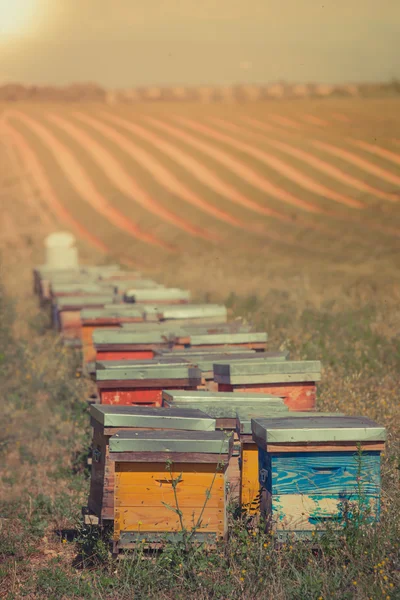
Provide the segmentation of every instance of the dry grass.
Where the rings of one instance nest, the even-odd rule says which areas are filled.
[[[112,248],[134,258],[139,268],[166,283],[189,287],[197,299],[226,301],[233,316],[240,315],[269,332],[270,348],[288,348],[294,358],[321,358],[324,369],[318,400],[319,408],[369,416],[388,426],[388,441],[382,467],[383,482],[382,519],[377,529],[349,530],[344,539],[329,536],[319,554],[298,543],[278,549],[260,533],[250,537],[242,524],[233,521],[230,545],[214,554],[202,553],[195,558],[184,556],[179,548],[166,550],[161,557],[145,561],[140,551],[118,566],[108,560],[103,542],[92,533],[79,529],[79,512],[88,489],[84,458],[89,440],[85,398],[88,384],[76,376],[77,357],[63,351],[32,296],[31,267],[42,260],[41,242],[51,225],[40,223],[35,206],[41,196],[31,187],[33,203],[27,202],[26,174],[13,158],[2,155],[0,179],[2,210],[8,219],[7,232],[3,226],[1,279],[7,293],[1,304],[0,395],[4,425],[0,435],[0,517],[0,598],[67,598],[187,598],[256,599],[399,598],[400,483],[399,413],[400,332],[398,238],[374,232],[354,223],[346,227],[332,220],[330,234],[299,229],[294,238],[309,249],[284,244],[285,230],[274,225],[274,232],[282,232],[282,243],[221,228],[225,240],[220,246],[200,243],[167,231],[186,250],[173,255],[151,251],[118,235],[107,223],[101,222],[98,231]],[[353,135],[367,139],[376,134],[388,145],[397,122],[395,111],[382,101],[307,103],[307,112],[323,119],[335,111],[352,115],[352,124],[342,123],[334,135]],[[383,224],[396,226],[399,221],[397,206],[371,204],[366,215]],[[79,200],[64,185],[48,156],[44,161],[67,206],[79,213]],[[293,119],[300,104],[281,103],[273,110]],[[93,262],[104,260],[81,243],[82,260]],[[94,556],[82,565],[82,548]],[[82,210],[82,220],[94,224]],[[221,107],[213,106],[216,116]]]

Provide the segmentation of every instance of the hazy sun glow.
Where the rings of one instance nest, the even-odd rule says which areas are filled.
[[[9,37],[19,36],[29,32],[29,31],[35,27],[38,8],[37,0],[0,0],[0,40]]]

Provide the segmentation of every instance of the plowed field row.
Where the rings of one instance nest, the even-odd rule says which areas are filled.
[[[24,106],[2,110],[0,124],[3,144],[26,184],[26,202],[47,228],[60,227],[71,229],[86,243],[102,253],[136,258],[144,253],[152,260],[166,253],[194,252],[198,256],[208,251],[237,253],[246,246],[250,255],[258,250],[262,254],[274,244],[274,251],[286,255],[294,250],[338,261],[356,249],[358,258],[366,257],[372,244],[374,253],[385,255],[400,236],[400,150],[395,141],[400,135],[400,122],[394,102],[389,107],[392,113],[389,128],[377,110],[368,118],[368,105],[359,112],[329,109],[329,105],[316,116],[308,106],[299,104],[279,113],[279,106],[231,107],[169,106],[106,107],[102,106]],[[4,220],[11,232],[11,216]]]

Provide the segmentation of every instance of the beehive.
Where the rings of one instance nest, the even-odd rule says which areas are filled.
[[[194,533],[194,538],[200,541],[214,542],[219,538],[225,538],[227,534],[225,483],[225,474],[231,452],[232,439],[221,432],[158,431],[146,432],[131,432],[127,431],[111,437],[109,442],[110,458],[115,464],[114,553],[124,548],[134,547],[135,543],[144,539],[146,543],[156,543],[165,538],[179,539],[182,534],[180,519],[175,510],[180,510],[184,528]]]
[[[256,360],[235,361],[230,364],[214,364],[214,379],[217,383],[220,391],[245,391],[272,394],[283,397],[290,410],[314,410],[316,402],[316,382],[321,379],[321,361],[268,361],[259,356]]]
[[[65,297],[57,298],[53,305],[53,322],[55,327],[63,333],[64,337],[71,338],[81,338],[81,328],[80,311],[85,308],[90,308],[101,307],[107,304],[114,303],[115,297],[112,293],[107,295],[88,295]]]
[[[97,329],[92,333],[93,344],[96,350],[96,358],[98,361],[107,360],[140,360],[153,358],[156,349],[164,348],[168,348],[169,343],[167,335],[160,331],[150,331],[138,333],[121,328],[116,330]]]
[[[97,516],[101,521],[114,519],[114,462],[109,460],[109,438],[119,430],[130,430],[139,431],[144,429],[151,430],[172,429],[177,430],[210,431],[215,430],[215,420],[199,410],[187,409],[182,410],[150,407],[122,406],[92,405],[90,409],[91,422],[93,429],[91,479],[88,505],[89,511]]]
[[[289,416],[289,410],[287,406],[283,404],[284,410],[265,404],[254,406],[249,410],[240,406],[236,412],[236,430],[239,437],[240,445],[240,503],[243,509],[249,513],[254,515],[260,513],[260,492],[258,458],[258,447],[256,443],[253,439],[251,427],[251,419],[260,418],[282,418],[282,416]],[[290,416],[297,418],[301,417],[316,416],[342,416],[341,413],[294,412],[290,412]]]
[[[286,412],[288,409],[280,398],[258,394],[246,394],[242,395],[225,393],[170,391],[163,391],[163,402],[165,406],[180,408],[189,407],[202,410],[208,414],[216,420],[216,428],[234,434],[234,445],[232,457],[229,463],[227,475],[229,486],[230,499],[235,500],[239,498],[240,490],[240,462],[241,446],[236,430],[236,419],[238,410],[250,411],[259,408],[262,414],[263,407],[268,405],[270,410]]]
[[[96,360],[96,352],[92,337],[95,329],[119,329],[123,323],[135,323],[143,321],[143,311],[139,306],[133,307],[132,305],[120,304],[107,305],[103,308],[91,309],[83,309],[80,314],[82,330],[83,356],[84,365]]]
[[[158,304],[187,304],[190,300],[190,291],[176,288],[172,288],[156,287],[158,288],[141,289],[137,288],[126,291],[124,297],[126,302]]]
[[[213,304],[189,304],[182,306],[173,306],[159,307],[155,310],[150,310],[146,315],[146,317],[149,321],[150,319],[164,321],[183,321],[184,319],[186,325],[201,323],[226,323],[227,319],[227,310],[225,306]]]
[[[344,525],[346,518],[350,519],[360,513],[368,520],[378,519],[380,507],[380,456],[386,438],[385,429],[369,419],[361,417],[347,417],[341,416],[295,418],[291,416],[281,419],[252,419],[252,433],[259,449],[259,476],[262,487],[261,510],[267,521],[268,527],[276,530],[279,539],[285,539],[289,533],[308,538],[314,530],[323,531],[327,526],[340,527]]]
[[[194,367],[189,363],[162,363],[155,361],[126,361],[121,364],[116,361],[104,361],[96,364],[96,381],[102,404],[141,405],[162,406],[162,389],[172,389],[195,390],[201,383],[201,373],[199,369]]]

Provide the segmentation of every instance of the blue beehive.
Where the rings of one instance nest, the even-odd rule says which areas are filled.
[[[251,421],[253,438],[259,449],[259,474],[262,490],[261,511],[267,522],[267,529],[274,529],[279,539],[286,539],[288,534],[304,537],[310,537],[313,531],[322,532],[328,525],[336,528],[345,524],[346,520],[361,517],[370,521],[379,519],[380,501],[380,454],[384,447],[385,428],[366,418],[341,416],[318,416],[299,418],[287,417],[271,419],[255,419]]]

